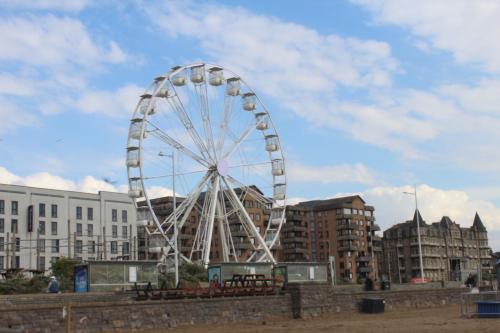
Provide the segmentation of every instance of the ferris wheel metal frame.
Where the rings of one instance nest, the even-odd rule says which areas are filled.
[[[198,259],[204,266],[208,266],[215,224],[218,223],[221,243],[223,262],[239,261],[233,242],[229,218],[237,219],[249,237],[253,247],[246,261],[276,262],[271,250],[279,244],[279,235],[285,220],[287,176],[282,146],[269,112],[255,92],[244,80],[233,72],[220,66],[204,63],[196,63],[175,67],[164,75],[154,79],[153,83],[140,98],[136,106],[131,120],[127,142],[127,171],[129,182],[129,194],[138,209],[138,224],[143,225],[148,235],[161,240],[154,252],[161,253],[164,260],[173,254],[178,255],[186,262],[192,262],[195,244],[200,255]],[[145,141],[153,136],[178,155],[183,155],[204,168],[205,173],[192,189],[164,220],[159,219],[154,209],[146,181],[153,178],[145,173]],[[262,138],[269,161],[268,177],[272,180],[272,196],[265,196],[249,184],[244,184],[230,175],[230,169],[239,167],[229,165],[229,159],[254,130],[262,132]],[[152,121],[155,116],[157,102],[165,100],[169,104],[171,114],[175,115],[181,124],[191,147],[177,139]],[[193,241],[193,248],[189,256],[182,255],[177,242],[178,232],[186,223],[192,211],[197,208],[200,212],[200,223]],[[255,120],[233,139],[228,138],[229,117],[233,115],[235,101],[239,96],[242,101],[242,112],[251,112]],[[263,233],[256,227],[243,202],[247,195],[258,198],[264,206],[270,209],[269,219]],[[215,87],[217,92],[223,94],[224,110],[211,110],[208,91],[209,86]],[[188,111],[181,90],[189,86],[199,100],[197,106]],[[214,112],[220,112],[219,137],[214,139],[214,128],[210,120]],[[199,112],[201,122],[196,124],[192,121],[193,112]],[[172,172],[173,182],[177,174]],[[203,204],[199,203],[203,196]],[[246,167],[252,164],[239,166]]]

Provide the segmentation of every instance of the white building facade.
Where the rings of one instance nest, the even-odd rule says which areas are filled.
[[[0,184],[0,270],[15,268],[43,271],[49,270],[52,261],[62,256],[78,260],[137,260],[137,241],[136,210],[132,201],[127,194],[101,191],[97,194],[37,188],[24,186]]]

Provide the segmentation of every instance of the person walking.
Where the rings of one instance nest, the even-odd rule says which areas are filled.
[[[59,282],[55,276],[51,276],[50,279],[50,281],[47,290],[48,293],[60,293],[60,286]]]

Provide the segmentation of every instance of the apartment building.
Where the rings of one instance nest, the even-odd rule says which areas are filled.
[[[263,202],[262,192],[256,186],[251,186],[249,190],[244,193],[239,188],[235,189],[235,193],[242,198],[242,203],[257,229],[259,230],[262,236],[269,222],[271,210],[271,201]],[[182,255],[195,261],[200,259],[200,253],[195,251],[191,254],[196,235],[200,227],[201,213],[203,205],[205,193],[201,193],[199,200],[199,204],[188,214],[190,214],[182,228],[178,232],[178,239],[179,249]],[[243,261],[248,259],[252,252],[255,239],[249,236],[237,218],[236,214],[230,214],[228,217],[229,228],[231,233],[232,242],[229,255],[233,258],[233,247],[238,260]],[[173,211],[173,198],[169,196],[150,200],[158,220],[164,221]],[[151,228],[151,232],[156,228],[151,225],[143,228],[139,228],[138,234],[139,238],[139,259],[159,259],[159,254],[155,253],[150,253],[148,249],[151,245],[144,228]],[[214,227],[211,245],[210,258],[210,262],[223,262],[222,243],[220,239],[219,225],[217,222]],[[147,209],[145,202],[139,202],[138,214],[143,215],[142,211]],[[272,251],[275,258],[280,258],[280,252],[278,254],[279,244]],[[181,205],[184,197],[177,197],[176,202],[177,206]],[[226,201],[226,211],[232,211],[230,204]],[[259,193],[255,196],[251,193]]]
[[[417,226],[417,213],[420,224],[420,234],[424,277],[434,280],[445,280],[464,281],[470,273],[479,274],[491,270],[491,250],[488,245],[488,238],[487,231],[477,212],[470,228],[464,228],[446,216],[442,217],[440,221],[429,224],[422,217],[419,211],[415,211],[413,219],[393,226],[384,232],[383,241],[383,273],[389,275],[392,281],[408,282],[415,277],[420,277],[420,267]]]
[[[30,270],[47,271],[50,267],[50,262],[62,256],[80,260],[121,259],[136,259],[137,239],[135,206],[126,194],[101,191],[97,194],[0,184],[0,269],[19,268]]]
[[[361,197],[357,195],[339,198],[301,202],[295,205],[287,207],[287,222],[282,230],[281,236],[283,257],[284,261],[310,261],[327,262],[330,256],[334,256],[336,276],[350,282],[355,282],[370,275],[375,278],[378,274],[376,259],[378,255],[382,250],[379,237],[374,233],[380,230],[379,226],[375,224],[374,207],[367,205]]]

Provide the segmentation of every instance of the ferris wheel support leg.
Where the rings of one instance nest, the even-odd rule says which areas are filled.
[[[212,191],[211,200],[209,211],[209,217],[207,229],[206,238],[204,244],[203,260],[203,264],[207,269],[209,263],[212,237],[216,208],[218,199],[219,181],[219,177],[215,177]]]
[[[228,189],[230,194],[233,198],[239,209],[244,218],[243,220],[248,226],[253,235],[257,240],[260,246],[266,254],[268,258],[272,263],[276,263],[276,262],[273,256],[259,232],[253,223],[245,208],[243,206],[228,180],[224,176],[222,178]]]
[[[221,201],[220,203],[218,200],[217,208],[218,220],[218,225],[222,247],[222,251],[224,263],[229,261],[229,249],[228,249],[226,236],[224,228],[224,221],[225,215],[223,214]]]

